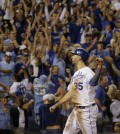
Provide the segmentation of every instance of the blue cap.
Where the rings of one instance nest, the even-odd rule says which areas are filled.
[[[10,39],[5,39],[4,41],[4,45],[10,45],[11,41]]]
[[[86,50],[82,48],[79,48],[77,49],[72,53],[75,55],[77,55],[81,57],[83,62],[86,63],[87,59],[88,61],[89,55],[86,51]]]
[[[41,75],[39,78],[39,82],[42,84],[46,83],[47,81],[47,76],[45,75]]]

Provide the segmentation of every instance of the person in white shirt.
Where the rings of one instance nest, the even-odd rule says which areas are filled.
[[[4,18],[5,20],[9,20],[13,18],[12,17],[10,13],[10,7],[12,3],[12,1],[10,0],[2,0],[2,8],[5,12]]]
[[[111,92],[111,98],[115,100],[113,102],[110,106],[110,110],[113,116],[113,123],[115,124],[116,123],[120,123],[120,91],[118,90]]]
[[[11,87],[10,86],[10,91],[9,92],[11,93],[15,93],[17,91],[21,91],[25,96],[28,85],[29,81],[27,71],[26,73],[24,66],[22,69],[22,73],[23,73],[25,78],[22,80],[21,81],[21,76],[17,74],[16,73],[13,77],[13,81],[14,81]]]

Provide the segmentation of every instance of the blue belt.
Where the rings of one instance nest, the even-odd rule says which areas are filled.
[[[91,106],[95,106],[97,104],[95,103],[92,104],[88,106],[75,106],[81,109],[83,109],[87,108]]]

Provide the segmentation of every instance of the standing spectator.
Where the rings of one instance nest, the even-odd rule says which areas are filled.
[[[113,103],[110,105],[110,110],[113,116],[113,119],[112,120],[114,124],[116,123],[120,123],[120,91],[118,90],[113,90],[115,91],[111,92],[111,99],[114,99]]]
[[[11,87],[10,86],[10,91],[8,92],[13,93],[14,93],[18,91],[20,91],[25,95],[26,94],[26,90],[28,86],[28,83],[29,81],[27,72],[26,72],[24,67],[22,67],[21,71],[22,75],[23,73],[24,79],[22,79],[21,75],[15,74],[13,77],[13,81],[14,81]]]
[[[19,48],[20,54],[23,55],[24,53],[28,53],[28,50],[26,45],[21,45]]]
[[[52,67],[50,71],[50,73],[48,77],[48,81],[52,81],[53,83],[54,85],[55,83],[55,88],[53,89],[51,93],[53,93],[53,94],[57,92],[57,91],[60,86],[59,81],[58,83],[59,73],[59,67],[56,65]]]
[[[43,129],[43,128],[47,130],[47,134],[61,134],[60,125],[60,112],[58,108],[56,109],[54,113],[51,113],[49,110],[50,107],[54,104],[55,104],[55,96],[52,94],[47,94],[43,96],[43,105],[40,107],[39,112],[40,117],[42,124],[40,125],[42,129]]]
[[[4,60],[4,56],[6,52],[10,51],[10,39],[3,39],[3,43],[1,43],[2,47],[1,46],[0,57],[0,61],[3,61]],[[5,36],[4,34],[3,36]]]
[[[106,91],[105,90],[107,89],[105,89],[108,85],[108,80],[106,75],[102,75],[100,78],[100,83],[96,90],[95,101],[98,106],[99,110],[98,117],[97,117],[98,131],[103,132],[103,117],[104,119],[103,115],[106,111],[107,110],[105,106],[104,105],[105,100],[106,96]]]
[[[0,62],[0,82],[1,82],[7,85],[7,86],[11,86],[13,82],[13,78],[12,80],[13,76],[15,63],[11,61],[12,53],[10,52],[6,52],[5,55],[5,60]]]
[[[59,68],[59,75],[60,75],[64,77],[65,77],[65,69],[66,65],[64,59],[65,61],[65,51],[63,47],[64,43],[64,39],[65,41],[64,36],[62,36],[61,39],[60,46],[58,51],[53,60],[53,65],[57,65]]]
[[[10,114],[10,109],[13,107],[17,107],[21,104],[20,103],[17,97],[15,96],[17,95],[11,94],[11,96],[10,96],[6,93],[2,93],[0,96],[0,133],[3,134],[11,134],[11,129]],[[15,99],[15,101],[14,105],[11,106],[9,103],[9,98],[11,97]]]
[[[107,97],[106,95],[105,106],[107,107],[107,111],[106,112],[108,113],[106,113],[110,121],[111,122],[112,122],[112,118],[113,116],[110,110],[110,106],[114,99],[112,97],[112,93],[117,91],[117,86],[113,84],[112,84],[108,86]]]
[[[22,92],[18,91],[17,90],[16,95],[18,98],[20,102],[20,106],[16,108],[18,109],[18,113],[19,114],[18,117],[15,117],[14,114],[14,108],[12,112],[13,113],[12,116],[14,118],[18,118],[18,126],[15,130],[15,134],[24,134],[25,128],[29,127],[28,126],[28,111],[30,107],[34,104],[34,100],[33,99],[29,100],[26,100],[26,99],[23,94]]]
[[[35,118],[36,124],[40,125],[38,124],[40,124],[39,120],[40,122],[39,118],[39,114],[38,116],[39,112],[39,107],[40,107],[42,103],[43,95],[45,95],[47,92],[47,76],[46,75],[42,75],[38,78],[35,78],[34,80],[33,87],[35,102],[34,108]]]

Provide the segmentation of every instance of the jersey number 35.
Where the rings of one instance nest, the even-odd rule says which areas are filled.
[[[76,90],[79,89],[77,90],[82,90],[83,88],[83,82],[78,82],[80,83],[75,82],[74,85]]]

